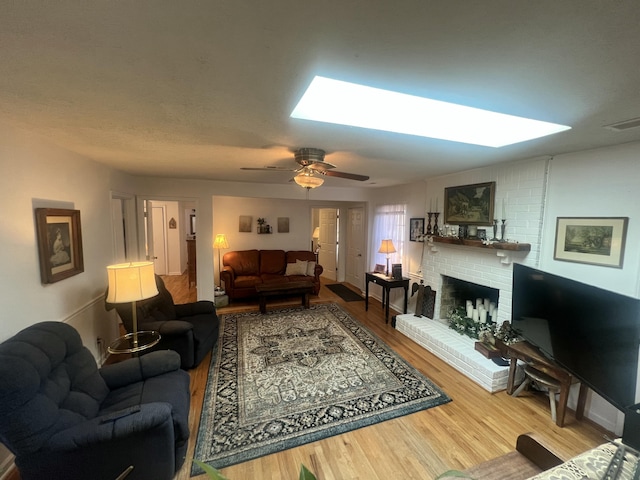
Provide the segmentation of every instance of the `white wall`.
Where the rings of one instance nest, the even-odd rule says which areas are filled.
[[[637,183],[640,178],[640,143],[633,143],[618,146],[557,156],[551,162],[548,190],[546,200],[540,263],[540,269],[605,289],[635,297],[640,297],[640,250],[637,245],[640,234],[640,190]],[[623,265],[622,269],[553,260],[557,217],[629,217]],[[592,391],[587,404],[588,416],[601,425],[620,434],[624,415]],[[640,371],[635,391],[640,392]],[[573,391],[571,400],[577,399],[577,393]],[[636,393],[636,400],[640,402],[640,394]]]
[[[115,311],[107,312],[104,307],[104,294],[107,284],[106,267],[114,258],[111,224],[110,192],[112,187],[125,192],[129,187],[128,178],[105,167],[20,134],[0,128],[0,218],[4,227],[4,239],[0,254],[0,263],[3,267],[0,282],[0,303],[4,309],[0,326],[0,341],[5,340],[29,325],[46,320],[67,322],[78,330],[85,344],[100,362],[103,354],[96,345],[96,337],[102,337],[106,346],[118,335]],[[84,265],[84,272],[53,284],[41,284],[34,213],[35,207],[80,209]],[[12,464],[12,455],[0,444],[0,477]]]
[[[501,289],[499,320],[510,319],[511,300],[510,295],[511,262],[523,263],[553,273],[631,296],[640,297],[640,250],[637,245],[640,234],[639,210],[640,194],[637,183],[640,178],[640,142],[624,145],[545,158],[499,165],[430,179],[426,182],[426,206],[437,198],[442,211],[444,187],[492,181],[496,181],[496,197],[497,215],[501,212],[501,200],[507,197],[507,238],[531,244],[531,252],[511,254],[508,262],[502,264],[496,253],[468,247],[436,244],[433,249],[428,248],[423,267],[424,281],[439,290],[438,279],[442,271],[456,271],[454,276],[471,281],[484,277],[484,284]],[[618,216],[629,217],[623,269],[557,261],[553,259],[556,223],[557,216]],[[622,417],[619,411],[591,391],[587,402],[586,415],[595,422],[616,433],[621,433]],[[402,198],[401,189],[388,190],[378,197],[388,203]],[[570,406],[575,407],[578,394],[575,390],[570,397]],[[424,206],[425,202],[417,199],[415,208]]]
[[[99,360],[100,354],[96,346],[96,338],[101,337],[108,341],[113,340],[117,332],[114,313],[104,310],[103,297],[107,283],[106,268],[114,256],[112,241],[110,207],[110,189],[115,180],[123,188],[126,184],[126,179],[108,168],[48,145],[38,143],[37,139],[20,137],[19,132],[0,131],[0,202],[2,206],[2,222],[5,227],[5,241],[0,253],[0,261],[3,266],[0,294],[0,302],[3,306],[3,320],[0,326],[0,340],[4,340],[29,325],[44,320],[67,321],[79,330],[85,344]],[[84,272],[53,284],[41,284],[34,214],[35,207],[59,207],[79,210],[81,218]]]

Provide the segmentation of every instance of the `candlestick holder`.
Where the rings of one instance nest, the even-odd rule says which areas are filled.
[[[439,212],[433,212],[434,218],[434,225],[432,230],[432,234],[435,236],[439,236],[440,234],[439,230],[438,223]]]
[[[505,243],[506,241],[505,237],[506,223],[506,219],[502,219],[501,230],[501,236],[500,243]]]
[[[431,221],[433,213],[434,212],[427,212],[427,217],[428,217],[427,221],[426,232],[427,235],[432,235],[432,230]]]
[[[496,241],[500,240],[497,238],[497,225],[498,221],[499,220],[495,219],[493,221],[493,236],[491,239],[491,241]]]

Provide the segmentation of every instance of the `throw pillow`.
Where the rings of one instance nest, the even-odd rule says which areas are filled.
[[[312,261],[309,261],[307,266],[306,275],[309,276],[315,276],[315,270],[316,262]]]
[[[307,263],[308,262],[298,263],[300,261],[296,261],[296,263],[288,263],[286,269],[285,275],[289,276],[292,275],[306,275]]]
[[[308,261],[306,261],[296,260],[296,265],[298,266],[299,270],[298,276],[299,275],[307,275]]]

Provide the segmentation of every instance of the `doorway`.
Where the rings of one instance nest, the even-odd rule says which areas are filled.
[[[323,272],[322,276],[330,280],[336,281],[337,279],[339,226],[338,228],[339,216],[339,210],[334,208],[321,208],[319,211],[319,231],[318,248],[319,246],[318,261],[323,268]]]
[[[363,207],[350,207],[347,212],[348,218],[346,236],[346,254],[346,274],[345,281],[362,290],[364,286],[364,276],[365,264],[364,260],[365,256],[365,220]]]

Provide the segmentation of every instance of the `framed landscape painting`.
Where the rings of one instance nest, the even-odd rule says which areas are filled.
[[[557,260],[589,264],[618,268],[622,268],[628,217],[558,217],[557,220],[554,259]]]
[[[41,281],[46,284],[54,283],[80,273],[84,271],[81,227],[79,210],[39,208],[35,210],[38,248],[40,261]]]
[[[492,225],[494,213],[495,189],[496,182],[488,182],[475,184],[445,188],[444,224],[469,225]]]

